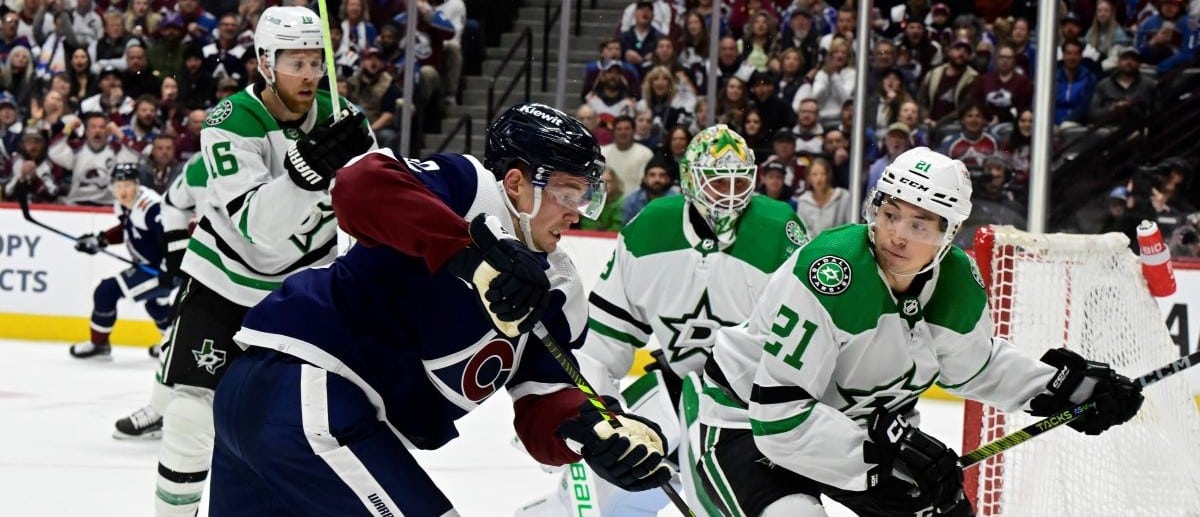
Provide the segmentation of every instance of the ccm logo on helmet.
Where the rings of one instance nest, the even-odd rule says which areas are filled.
[[[922,191],[930,191],[929,187],[916,182],[906,177],[902,177],[898,179],[900,183],[907,185]]]
[[[534,107],[526,105],[518,108],[517,111],[537,117],[549,123],[555,124],[556,126],[560,126],[564,123],[560,117],[548,114],[541,111]]]

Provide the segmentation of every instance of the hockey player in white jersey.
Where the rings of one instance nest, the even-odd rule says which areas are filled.
[[[700,406],[704,451],[696,465],[711,504],[730,516],[824,516],[818,495],[824,494],[861,515],[974,515],[962,491],[962,472],[956,452],[918,428],[917,397],[934,383],[961,397],[987,401],[1007,411],[1025,409],[1035,415],[1048,415],[1090,399],[1098,402],[1098,412],[1068,425],[1092,435],[1133,418],[1142,403],[1140,387],[1107,367],[1060,348],[1051,349],[1039,361],[1023,355],[1003,340],[994,339],[982,278],[970,257],[951,243],[970,211],[971,183],[964,164],[923,147],[904,152],[885,170],[865,209],[867,223],[827,230],[787,261],[774,275],[746,325],[719,330],[712,360],[706,364]]]
[[[156,495],[157,516],[193,516],[199,503],[210,465],[213,442],[212,395],[218,381],[241,350],[232,340],[247,309],[257,303],[291,274],[310,267],[328,264],[336,257],[336,227],[328,190],[335,172],[350,159],[374,147],[374,139],[362,114],[343,111],[340,118],[334,117],[328,92],[316,88],[325,72],[321,23],[315,12],[303,7],[270,7],[262,13],[254,37],[261,78],[242,91],[224,99],[211,110],[201,132],[201,152],[208,176],[203,203],[197,204],[198,223],[191,236],[181,269],[190,277],[178,304],[171,342],[164,359],[161,381],[174,388],[163,412]]]
[[[137,164],[123,163],[115,166],[110,174],[112,180],[111,189],[115,198],[114,211],[120,222],[106,231],[78,236],[76,250],[93,255],[108,245],[124,243],[127,250],[136,262],[149,268],[134,266],[101,281],[93,292],[94,306],[90,321],[90,340],[70,347],[69,351],[72,357],[111,360],[111,348],[109,337],[117,317],[117,301],[122,298],[131,298],[144,304],[146,310],[160,331],[165,331],[169,321],[170,295],[174,285],[161,283],[153,271],[163,268],[163,258],[159,244],[163,231],[161,216],[161,198],[152,189],[139,185]]]
[[[685,438],[677,413],[682,379],[690,372],[699,372],[709,355],[717,328],[745,321],[762,293],[770,274],[808,239],[805,225],[788,205],[754,193],[756,169],[753,151],[739,134],[722,124],[705,129],[692,139],[680,165],[684,195],[659,199],[648,204],[620,233],[611,258],[589,296],[589,333],[585,346],[576,354],[583,372],[601,394],[619,399],[631,412],[653,420],[662,427],[672,453]],[[520,515],[575,515],[579,506],[590,505],[606,516],[654,515],[668,503],[662,491],[625,492],[596,477],[580,463],[563,472],[564,480],[555,493],[527,507]],[[645,347],[654,336],[659,346],[646,373],[622,392],[619,384],[633,365],[635,349]],[[589,483],[586,495],[576,487]]]

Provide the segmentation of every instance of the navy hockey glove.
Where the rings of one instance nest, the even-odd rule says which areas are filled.
[[[940,441],[913,426],[901,415],[891,415],[881,406],[871,416],[868,425],[868,439],[863,448],[865,462],[878,465],[868,471],[868,491],[895,485],[893,478],[912,485],[917,489],[917,497],[932,505],[936,515],[968,516],[974,513],[963,491],[963,473],[956,453]]]
[[[187,230],[172,230],[164,233],[161,239],[161,246],[164,258],[163,263],[164,267],[158,277],[160,287],[167,288],[174,288],[181,283],[183,274],[181,268],[182,262],[190,236]]]
[[[288,150],[284,165],[294,183],[304,190],[320,191],[328,188],[335,173],[353,158],[369,150],[373,140],[364,123],[365,117],[361,112],[344,109],[340,120],[335,122],[332,117],[299,140]]]
[[[1097,406],[1093,412],[1066,424],[1076,430],[1091,435],[1098,435],[1113,426],[1124,423],[1136,415],[1144,400],[1140,386],[1129,379],[1114,372],[1108,364],[1086,360],[1078,354],[1064,348],[1056,348],[1047,351],[1040,360],[1057,368],[1058,372],[1046,386],[1046,391],[1030,400],[1030,413],[1035,416],[1046,417],[1090,400],[1096,402]]]
[[[541,319],[550,303],[551,286],[545,272],[546,265],[543,259],[506,232],[496,217],[480,213],[470,223],[468,229],[472,244],[451,258],[447,264],[449,271],[475,288],[487,312],[499,330],[511,338],[529,332]]]
[[[667,443],[658,425],[653,422],[636,415],[621,413],[617,401],[610,397],[603,397],[606,403],[615,413],[622,427],[615,428],[603,417],[600,411],[589,401],[583,403],[578,417],[564,422],[558,427],[557,434],[582,455],[588,466],[602,478],[627,491],[642,491],[654,488],[669,480],[673,474],[672,469],[663,459]]]
[[[97,254],[100,250],[106,247],[108,243],[103,233],[97,233],[95,234],[85,234],[78,237],[75,246],[75,250],[92,255]]]

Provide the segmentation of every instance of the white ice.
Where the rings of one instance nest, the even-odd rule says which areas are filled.
[[[0,340],[0,517],[26,517],[81,515],[96,517],[139,517],[152,515],[158,442],[119,441],[112,439],[113,421],[146,404],[156,365],[143,348],[115,347],[111,363],[71,359],[67,344]],[[458,422],[462,436],[439,451],[418,451],[417,457],[464,517],[501,517],[551,491],[557,480],[512,445],[511,407],[506,395],[498,395]],[[961,403],[921,400],[922,429],[957,447],[961,442]],[[830,517],[853,515],[830,505]],[[670,507],[659,515],[678,515]]]

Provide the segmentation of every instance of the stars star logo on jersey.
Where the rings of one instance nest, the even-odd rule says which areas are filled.
[[[788,221],[785,226],[785,235],[789,240],[791,242],[797,246],[803,246],[808,240],[806,233],[801,228],[799,224],[795,221]]]
[[[978,265],[976,261],[973,257],[968,254],[967,256],[968,262],[970,266],[971,272],[973,277],[981,288],[986,288],[985,284],[980,271]]]
[[[828,255],[815,260],[810,267],[808,276],[811,284],[819,293],[830,295],[837,295],[847,290],[851,282],[851,269],[847,261],[838,256]]]
[[[232,114],[233,108],[233,104],[227,99],[223,100],[214,107],[212,109],[205,121],[205,126],[217,126],[227,119]]]
[[[213,340],[207,339],[203,341],[201,350],[192,352],[198,366],[215,375],[216,370],[225,364],[226,351],[220,350],[216,350],[213,346]]]
[[[891,380],[880,385],[864,390],[848,388],[837,385],[838,394],[847,402],[839,410],[848,417],[859,420],[866,420],[876,408],[881,406],[890,411],[903,406],[914,400],[923,392],[931,386],[937,377],[933,375],[927,384],[916,384],[913,378],[916,372],[916,367],[914,363],[906,372]]]
[[[660,320],[672,333],[671,339],[664,348],[671,354],[669,360],[673,363],[696,354],[702,354],[707,355],[715,339],[715,331],[721,327],[734,325],[736,323],[723,321],[715,316],[711,307],[707,290],[701,294],[699,302],[691,312],[677,317],[670,317],[660,316]]]

